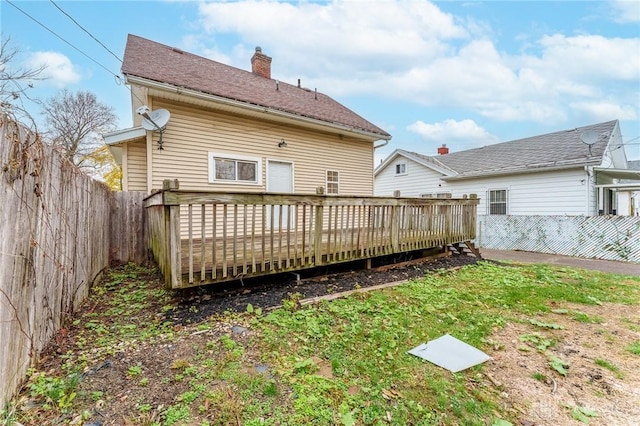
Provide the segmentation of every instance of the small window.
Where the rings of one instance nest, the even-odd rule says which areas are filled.
[[[256,158],[252,158],[235,156],[228,156],[211,153],[209,153],[209,181],[219,183],[235,183],[260,184],[260,160]]]
[[[326,194],[339,194],[339,171],[334,171],[326,170]]]
[[[396,175],[402,175],[406,174],[406,163],[402,163],[400,164],[396,164]]]
[[[507,190],[490,190],[488,198],[488,213],[491,215],[507,215]]]

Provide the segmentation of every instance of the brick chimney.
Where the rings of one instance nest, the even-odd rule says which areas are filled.
[[[442,144],[442,146],[440,147],[438,147],[437,151],[438,155],[444,155],[449,153],[449,148],[445,145],[447,144]]]
[[[262,49],[259,46],[255,48],[255,52],[251,59],[252,69],[253,73],[262,77],[270,79],[271,77],[271,64],[272,58],[262,53]]]

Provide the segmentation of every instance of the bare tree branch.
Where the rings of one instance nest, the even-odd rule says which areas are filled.
[[[25,99],[33,101],[27,94],[28,90],[33,87],[33,80],[41,80],[44,78],[39,77],[46,66],[42,66],[36,69],[13,68],[19,51],[10,45],[10,38],[5,38],[0,43],[0,111],[6,112],[12,114],[19,113],[33,121],[23,105]]]
[[[61,151],[71,162],[80,167],[95,167],[91,164],[92,153],[103,144],[100,134],[115,129],[117,118],[112,107],[106,105],[98,101],[96,95],[87,91],[80,91],[74,94],[64,90],[53,97],[47,100],[43,106],[42,111],[46,118],[49,137],[53,145]]]

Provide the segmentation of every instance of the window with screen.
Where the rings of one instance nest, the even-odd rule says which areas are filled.
[[[507,215],[507,190],[502,189],[500,190],[490,190],[488,197],[488,213],[491,215]]]
[[[256,158],[229,156],[209,153],[209,181],[213,183],[237,183],[256,184],[260,183],[260,160]]]

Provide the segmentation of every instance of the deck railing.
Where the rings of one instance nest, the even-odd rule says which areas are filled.
[[[476,230],[476,207],[479,201],[475,196],[453,199],[305,195],[262,193],[229,193],[180,190],[164,190],[146,198],[151,249],[169,288],[180,288],[233,280],[245,277],[299,270],[312,267],[448,245],[474,239]]]

